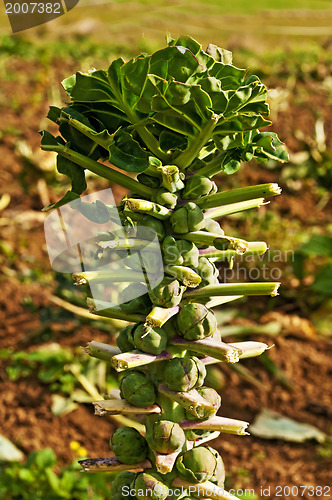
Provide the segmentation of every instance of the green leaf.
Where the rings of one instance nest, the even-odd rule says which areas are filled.
[[[60,116],[61,110],[62,109],[55,106],[50,106],[49,111],[46,117],[55,123],[58,123]]]
[[[315,291],[322,294],[327,296],[332,297],[332,264],[328,264],[318,271],[315,277],[314,283],[312,284],[311,288]]]
[[[100,200],[96,200],[96,202],[88,203],[80,201],[80,202],[75,204],[75,209],[81,213],[88,219],[99,224],[105,223],[111,220],[109,211],[106,206]]]
[[[55,137],[50,133],[49,132],[44,130],[40,132],[41,137],[42,137],[41,141],[41,145],[44,146],[53,146],[64,145],[65,143],[65,141],[59,136]]]
[[[143,150],[139,143],[135,140],[131,134],[121,128],[114,136],[111,144],[109,148],[110,156],[110,161],[116,166],[128,172],[141,173],[145,171],[149,166],[149,157],[151,153],[145,150]]]
[[[255,130],[260,127],[264,127],[270,125],[271,121],[265,120],[261,115],[255,116],[243,114],[239,115],[229,120],[226,119],[216,126],[214,133],[216,135],[221,134],[225,135],[232,134],[238,132],[245,132]]]
[[[65,195],[58,201],[49,205],[44,207],[41,211],[47,211],[53,209],[58,208],[66,204],[75,200],[80,197],[80,195],[72,191],[67,191]]]
[[[62,85],[67,94],[70,95],[72,89],[76,82],[76,74],[74,74],[69,77],[68,77],[61,82]]]
[[[240,168],[241,164],[239,161],[232,159],[226,163],[222,165],[222,170],[225,174],[230,175],[234,173]]]
[[[71,91],[71,97],[74,101],[83,102],[117,102],[108,81],[106,72],[102,71],[97,71],[89,75],[81,73],[76,73],[76,82]]]
[[[58,155],[57,158],[57,168],[58,172],[67,176],[70,178],[72,185],[72,192],[79,195],[83,193],[87,188],[87,184],[85,178],[85,174],[84,169],[75,163],[66,158],[62,156]]]
[[[310,240],[303,244],[297,251],[303,255],[308,256],[323,256],[332,257],[332,237],[327,235],[315,235],[310,238]]]

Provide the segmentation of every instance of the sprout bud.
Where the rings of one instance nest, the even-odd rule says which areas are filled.
[[[189,357],[188,356],[183,358],[176,357],[169,361],[167,363],[164,373],[164,381],[168,388],[173,391],[187,391],[199,387],[203,384],[206,373],[205,365],[195,356]]]
[[[129,488],[135,476],[135,473],[127,471],[124,471],[119,473],[111,484],[111,496],[112,500],[134,500],[135,497],[129,495],[125,495],[123,489],[124,486],[128,486]]]
[[[165,454],[173,453],[181,450],[185,442],[185,434],[179,424],[168,420],[159,420],[155,421],[155,417],[147,427],[146,440],[151,448],[158,453]]]
[[[210,194],[216,193],[217,187],[215,183],[207,177],[199,175],[196,175],[189,177],[185,184],[185,188],[182,193],[182,199],[194,199]]]
[[[146,353],[151,354],[159,355],[166,347],[168,339],[166,332],[161,328],[156,327],[146,330],[143,324],[139,324],[134,331],[134,341],[135,347]]]
[[[134,346],[133,335],[133,330],[135,329],[136,325],[137,324],[132,324],[134,325],[129,325],[121,330],[118,335],[116,339],[116,343],[119,348],[122,352],[127,352],[133,350]]]
[[[167,308],[175,306],[179,304],[182,298],[182,295],[186,288],[185,286],[181,285],[179,281],[173,278],[164,278],[158,286],[149,291],[149,295],[151,300],[154,305]]]
[[[180,335],[189,340],[197,340],[212,336],[217,328],[217,322],[214,313],[201,303],[190,303],[183,306],[177,315],[176,318],[177,325]]]
[[[148,450],[147,444],[145,439],[134,427],[123,426],[115,431],[111,438],[110,443],[112,449],[118,460],[122,463],[131,465],[142,461],[147,458]]]
[[[203,213],[199,207],[194,203],[190,202],[185,205],[174,212],[169,219],[172,225],[173,231],[180,234],[183,234],[194,231],[198,231],[204,228],[205,222]]]
[[[121,294],[121,301],[120,305],[121,309],[129,314],[136,314],[134,313],[147,314],[151,309],[151,302],[148,295],[148,290],[146,285],[142,283],[138,282],[133,282],[124,289]]]
[[[213,477],[217,466],[217,459],[214,453],[207,447],[198,446],[186,452],[177,459],[176,465],[181,477],[190,482],[197,483],[208,481]]]
[[[153,405],[155,403],[156,397],[154,387],[145,374],[137,370],[129,370],[123,377],[120,382],[120,389],[121,397],[134,406],[141,407],[141,408]]]
[[[144,472],[136,475],[136,476],[131,485],[131,486],[135,491],[135,495],[138,500],[165,500],[168,495],[168,489],[167,485],[162,482],[159,474],[153,472],[149,473]]]

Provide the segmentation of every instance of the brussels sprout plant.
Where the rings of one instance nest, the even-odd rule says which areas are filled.
[[[121,292],[121,305],[104,304],[103,308],[92,298],[87,299],[92,313],[128,321],[130,325],[121,330],[117,338],[117,347],[91,341],[85,349],[90,355],[109,361],[119,374],[119,391],[113,391],[105,400],[94,402],[97,415],[125,415],[126,426],[117,430],[109,440],[115,457],[81,460],[84,472],[109,471],[118,473],[111,485],[112,498],[160,499],[192,496],[205,497],[215,486],[214,499],[236,498],[223,489],[225,474],[223,462],[218,452],[205,444],[223,432],[245,436],[248,423],[216,415],[222,400],[215,390],[204,385],[207,365],[223,362],[230,363],[261,354],[268,346],[258,342],[224,343],[213,311],[214,307],[247,295],[277,295],[279,282],[223,283],[218,280],[217,261],[228,261],[230,266],[236,257],[245,254],[263,254],[267,248],[265,242],[251,242],[225,233],[216,221],[233,213],[259,208],[267,197],[280,194],[281,190],[275,183],[219,191],[214,177],[235,173],[243,161],[287,161],[287,154],[275,133],[258,130],[269,125],[269,108],[266,101],[267,89],[256,76],[247,77],[247,71],[232,65],[231,53],[212,44],[205,50],[193,39],[184,36],[175,40],[170,38],[166,47],[150,55],[143,54],[126,62],[120,58],[112,62],[107,70],[92,70],[88,73],[79,72],[63,81],[69,102],[64,108],[51,107],[48,117],[59,126],[60,135],[55,137],[45,130],[42,134],[42,149],[57,152],[57,169],[71,179],[72,187],[61,200],[45,208],[56,208],[78,199],[87,188],[85,176],[88,171],[128,189],[129,193],[116,208],[127,237],[123,240],[115,233],[99,240],[96,258],[101,259],[109,247],[120,255],[126,247],[138,247],[150,232],[156,234],[162,255],[163,279],[153,286],[146,278],[144,263],[137,261],[131,270],[124,269],[110,276],[98,270],[73,275],[78,284],[107,280],[130,283]],[[100,203],[87,204],[82,202],[79,209],[88,219],[103,223],[111,219],[109,205]],[[176,487],[183,487],[182,494],[170,493]],[[151,253],[150,264],[155,263]]]

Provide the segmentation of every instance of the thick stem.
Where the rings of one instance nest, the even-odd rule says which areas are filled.
[[[201,209],[207,209],[240,202],[266,197],[279,195],[281,192],[281,188],[275,183],[264,184],[258,185],[224,191],[209,195],[193,200]]]
[[[241,212],[247,210],[255,208],[259,208],[260,206],[264,204],[264,198],[260,198],[236,203],[219,206],[217,208],[211,209],[204,214],[205,218],[214,219],[233,214]]]
[[[199,421],[187,420],[180,422],[180,426],[185,430],[194,429],[208,430],[239,435],[247,435],[246,428],[248,427],[249,423],[245,421],[237,420],[219,416],[215,416],[203,421]]]
[[[55,152],[77,164],[83,168],[88,170],[103,178],[104,178],[140,195],[151,198],[153,191],[150,187],[144,185],[126,175],[89,158],[63,145],[52,146],[42,146],[41,149]]]
[[[205,304],[207,308],[211,309],[213,308],[243,297],[243,295],[236,295],[234,296],[225,296],[215,297]]]
[[[78,461],[83,469],[84,472],[103,472],[124,471],[129,470],[137,472],[152,468],[152,463],[148,460],[135,464],[130,465],[121,463],[114,457],[104,457],[106,458],[87,459]]]
[[[212,132],[216,126],[219,119],[219,115],[213,113],[211,117],[204,126],[199,133],[193,140],[188,148],[177,157],[174,162],[182,171],[189,166],[198,155],[203,146],[207,143],[211,136]]]
[[[274,296],[278,295],[278,289],[281,283],[275,282],[258,282],[256,283],[223,283],[216,285],[209,285],[205,287],[185,292],[183,296],[188,299],[196,300],[208,297],[219,296],[240,295],[244,295],[248,296],[253,295],[269,295]]]
[[[188,350],[193,351],[206,356],[211,356],[221,361],[229,363],[234,363],[238,362],[242,353],[241,349],[234,345],[228,344],[219,341],[214,341],[213,339],[207,338],[201,340],[191,341],[186,340],[180,337],[176,337],[171,340],[172,345],[180,346]]]
[[[165,351],[158,355],[148,354],[134,350],[136,351],[121,353],[113,356],[111,362],[114,369],[118,372],[120,372],[128,369],[146,365],[152,363],[167,360],[173,358],[172,353]]]

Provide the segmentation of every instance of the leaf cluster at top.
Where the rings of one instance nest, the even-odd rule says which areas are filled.
[[[241,161],[248,161],[254,158],[263,163],[271,159],[286,161],[287,156],[275,134],[269,132],[259,133],[259,128],[271,124],[266,118],[270,113],[266,99],[267,89],[256,76],[246,77],[246,70],[237,68],[231,64],[231,53],[212,44],[203,52],[201,45],[190,37],[181,37],[176,40],[169,39],[168,46],[150,55],[143,54],[126,62],[121,58],[114,60],[107,70],[92,70],[88,73],[79,72],[63,81],[63,86],[71,100],[63,109],[51,107],[48,117],[59,125],[60,136],[56,138],[45,132],[41,143],[50,149],[65,146],[93,160],[107,159],[115,166],[128,172],[141,173],[158,164],[172,164],[184,169],[198,170],[213,160],[219,162],[220,171],[230,174],[238,169]],[[57,167],[60,172],[69,176],[72,181],[72,193],[69,197],[79,196],[86,188],[84,168],[58,154]]]

